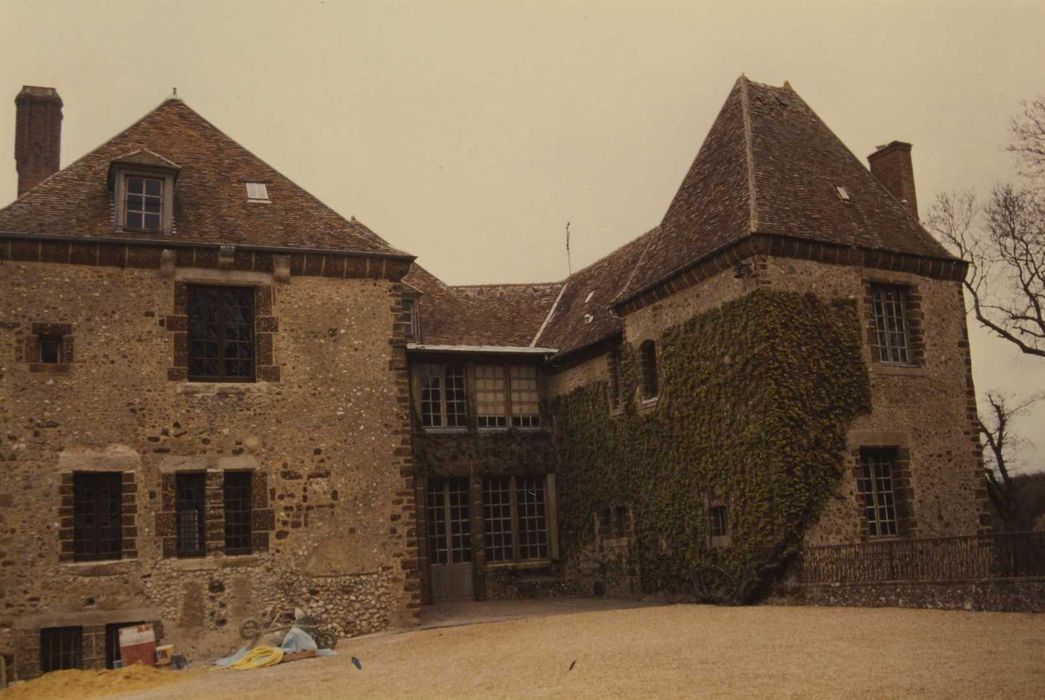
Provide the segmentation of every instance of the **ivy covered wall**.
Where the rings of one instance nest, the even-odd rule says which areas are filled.
[[[713,600],[739,602],[751,599],[770,573],[794,554],[806,526],[813,522],[842,475],[847,428],[855,417],[870,410],[870,392],[855,301],[760,289],[665,331],[659,343],[660,398],[652,409],[627,401],[622,412],[611,414],[604,383],[585,387],[554,400],[551,410],[557,459],[560,535],[564,560],[579,553],[593,541],[595,514],[602,508],[625,503],[631,507],[644,590],[648,592],[679,592]],[[708,531],[708,501],[726,504],[732,545],[712,549]],[[629,397],[637,384],[636,356],[625,351],[622,370]]]

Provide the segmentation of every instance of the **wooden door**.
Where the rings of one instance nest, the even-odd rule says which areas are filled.
[[[473,599],[473,570],[471,554],[470,527],[469,483],[467,478],[431,478],[428,483],[427,512],[428,547],[433,601]]]

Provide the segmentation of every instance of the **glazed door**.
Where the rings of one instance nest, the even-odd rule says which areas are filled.
[[[434,601],[469,599],[473,598],[473,568],[471,558],[469,492],[468,478],[431,478],[428,483],[427,504],[427,529],[432,595]]]

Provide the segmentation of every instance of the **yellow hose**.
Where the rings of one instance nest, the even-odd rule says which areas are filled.
[[[242,658],[229,667],[241,670],[246,670],[260,668],[275,665],[282,661],[284,654],[283,650],[279,648],[270,646],[258,646],[251,650]]]

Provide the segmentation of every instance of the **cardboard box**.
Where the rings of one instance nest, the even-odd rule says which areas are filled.
[[[151,666],[156,665],[156,644],[154,631],[151,623],[119,628],[119,644],[122,663],[124,668],[139,663]]]

